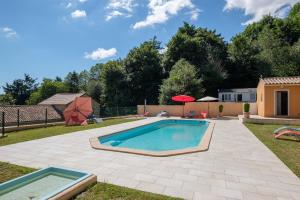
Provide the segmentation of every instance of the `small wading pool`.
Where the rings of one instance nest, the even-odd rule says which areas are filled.
[[[207,150],[209,145],[210,140],[213,129],[214,123],[203,120],[182,120],[169,119],[165,120],[162,120],[152,123],[127,130],[95,138],[91,138],[90,141],[93,148],[107,150],[124,152],[155,156],[165,156],[181,154]]]
[[[61,168],[49,167],[12,180],[4,183],[0,185],[0,200],[35,200],[58,199],[68,199],[82,191],[82,189],[95,182],[96,182],[96,176],[88,173],[77,171]]]

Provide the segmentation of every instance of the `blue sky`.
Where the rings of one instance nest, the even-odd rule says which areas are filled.
[[[167,43],[181,25],[186,21],[194,25],[214,29],[224,37],[229,42],[231,37],[245,28],[244,24],[248,24],[258,20],[266,13],[283,17],[287,9],[299,0],[261,0],[257,1],[247,0],[127,0],[30,0],[23,1],[17,0],[1,0],[0,5],[0,86],[17,78],[22,78],[24,73],[29,74],[40,82],[44,77],[53,78],[57,76],[63,77],[72,70],[79,71],[86,69],[99,62],[105,62],[110,59],[124,58],[130,49],[155,36],[163,45]]]

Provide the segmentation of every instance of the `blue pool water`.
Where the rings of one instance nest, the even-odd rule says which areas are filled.
[[[99,142],[104,145],[127,148],[143,150],[154,151],[161,151],[182,149],[194,147],[198,146],[208,126],[209,122],[205,121],[195,120],[161,120],[161,121],[152,123],[147,125],[128,130],[111,135],[105,136],[99,138]]]
[[[90,174],[83,172],[66,169],[63,168],[49,167],[23,176],[4,183],[0,184],[0,200],[45,200],[50,198],[74,185],[79,182],[87,178]]]

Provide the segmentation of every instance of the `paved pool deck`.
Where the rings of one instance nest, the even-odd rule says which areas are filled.
[[[131,188],[188,199],[207,200],[215,199],[220,200],[300,200],[300,179],[295,175],[266,147],[238,120],[216,120],[215,127],[210,146],[209,151],[168,157],[153,157],[92,149],[89,142],[89,138],[157,121],[157,117],[106,127],[78,132],[31,141],[0,147],[0,160],[24,166],[39,168],[50,166],[59,166],[84,170],[98,175],[98,180]]]

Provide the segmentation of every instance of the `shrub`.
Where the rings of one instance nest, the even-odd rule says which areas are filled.
[[[249,112],[250,108],[250,104],[249,103],[245,103],[244,106],[244,112]]]
[[[224,106],[223,105],[219,105],[219,113],[222,113],[223,111]]]

